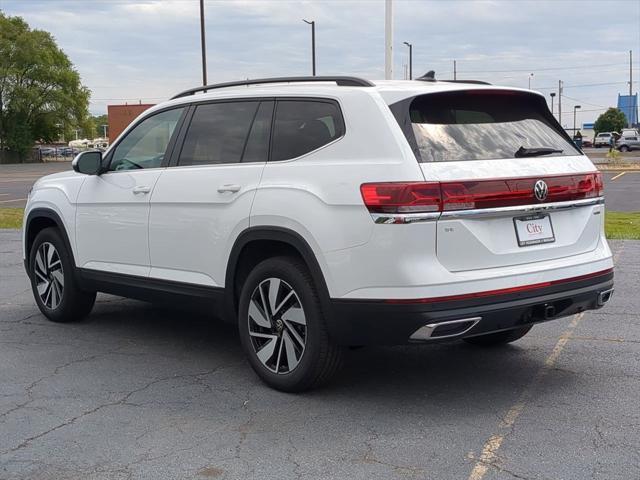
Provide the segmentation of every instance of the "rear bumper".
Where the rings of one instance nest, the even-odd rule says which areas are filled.
[[[467,299],[427,303],[392,303],[382,300],[353,300],[331,299],[331,313],[327,316],[329,332],[333,339],[341,345],[392,345],[418,342],[456,339],[509,329],[564,317],[588,310],[601,308],[608,300],[613,290],[613,271],[591,278],[564,283],[534,290]]]

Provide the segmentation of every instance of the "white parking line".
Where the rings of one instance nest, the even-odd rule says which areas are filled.
[[[627,173],[628,172],[624,171],[623,172],[611,178],[611,181],[613,181],[619,178]]]

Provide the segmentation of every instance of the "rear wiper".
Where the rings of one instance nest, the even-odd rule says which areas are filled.
[[[529,157],[541,156],[554,153],[561,153],[564,151],[561,149],[557,149],[549,147],[544,147],[526,148],[520,145],[520,148],[516,151],[514,155],[516,158]]]

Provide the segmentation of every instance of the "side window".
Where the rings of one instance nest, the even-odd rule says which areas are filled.
[[[275,161],[295,158],[317,149],[344,135],[344,125],[341,113],[337,104],[333,102],[306,100],[282,100],[277,102],[275,117],[272,153],[271,160]]]
[[[126,136],[116,147],[109,166],[110,171],[152,168],[156,168],[161,166],[169,142],[177,124],[185,108],[179,108],[159,113],[145,119],[130,131]]]
[[[197,106],[187,132],[178,162],[179,166],[233,163],[240,163],[254,118],[258,112],[259,102],[251,101],[236,102],[205,104]]]

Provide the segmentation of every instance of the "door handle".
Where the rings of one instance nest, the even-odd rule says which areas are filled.
[[[217,190],[220,193],[224,193],[228,192],[233,193],[237,193],[241,188],[241,186],[236,184],[227,184],[225,185],[219,186]]]
[[[141,186],[137,186],[132,189],[132,192],[135,194],[147,194],[151,191],[151,187],[142,185]]]

